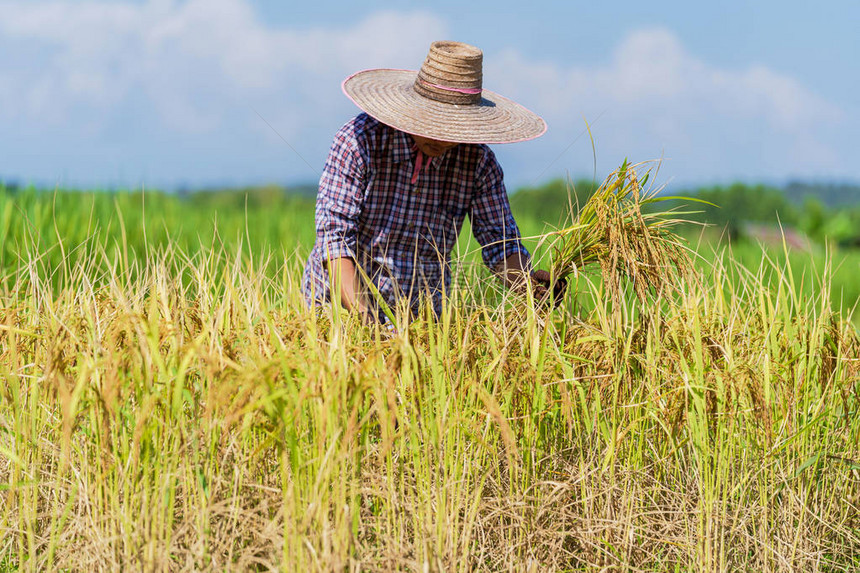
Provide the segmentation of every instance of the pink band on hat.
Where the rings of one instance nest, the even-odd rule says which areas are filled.
[[[460,93],[469,95],[482,94],[482,88],[457,88],[436,84],[431,83],[424,80],[420,78],[417,78],[425,85],[435,88],[447,91]]]

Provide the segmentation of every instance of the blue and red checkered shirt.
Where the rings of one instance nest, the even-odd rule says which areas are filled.
[[[518,252],[528,255],[520,240],[519,231],[511,213],[500,167],[493,152],[486,145],[460,144],[426,163],[413,185],[414,165],[418,153],[411,136],[379,122],[366,114],[360,114],[341,128],[335,137],[320,180],[315,213],[316,240],[306,265],[302,285],[303,294],[310,304],[327,303],[330,299],[327,261],[344,257],[350,258],[367,273],[388,305],[393,307],[398,297],[406,297],[415,311],[422,296],[431,296],[435,311],[440,311],[443,293],[450,287],[449,258],[466,215],[470,218],[474,236],[481,246],[484,263],[491,268]]]

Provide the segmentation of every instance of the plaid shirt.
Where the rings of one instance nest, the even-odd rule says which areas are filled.
[[[306,265],[302,285],[303,294],[310,304],[330,302],[327,260],[345,257],[353,259],[371,278],[388,305],[393,307],[398,296],[408,297],[411,309],[416,310],[421,296],[430,296],[437,314],[441,308],[442,295],[450,285],[449,258],[466,215],[470,218],[473,234],[481,246],[484,263],[492,268],[517,252],[529,255],[521,243],[519,231],[512,216],[503,180],[503,173],[492,151],[486,145],[460,144],[426,163],[415,184],[411,183],[417,152],[412,137],[361,113],[341,128],[336,135],[320,181],[315,213],[316,241]]]

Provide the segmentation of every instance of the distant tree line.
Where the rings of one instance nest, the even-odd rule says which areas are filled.
[[[818,200],[824,205],[830,207],[848,207],[860,205],[860,185],[847,183],[814,183],[798,181],[790,181],[784,189],[787,198],[792,202],[800,204],[808,198],[814,198]]]

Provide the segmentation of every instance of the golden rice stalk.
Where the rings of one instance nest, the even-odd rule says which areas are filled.
[[[620,302],[626,281],[630,282],[638,298],[644,301],[650,293],[658,296],[679,292],[687,282],[694,279],[691,251],[684,239],[672,231],[673,226],[687,221],[675,217],[681,213],[674,210],[659,212],[642,212],[646,205],[672,198],[657,197],[660,188],[646,187],[650,174],[649,166],[640,180],[636,170],[647,164],[629,165],[626,159],[621,166],[608,177],[582,207],[572,225],[544,236],[552,242],[552,261],[551,274],[557,280],[578,272],[589,265],[598,264],[603,281],[613,303]]]

